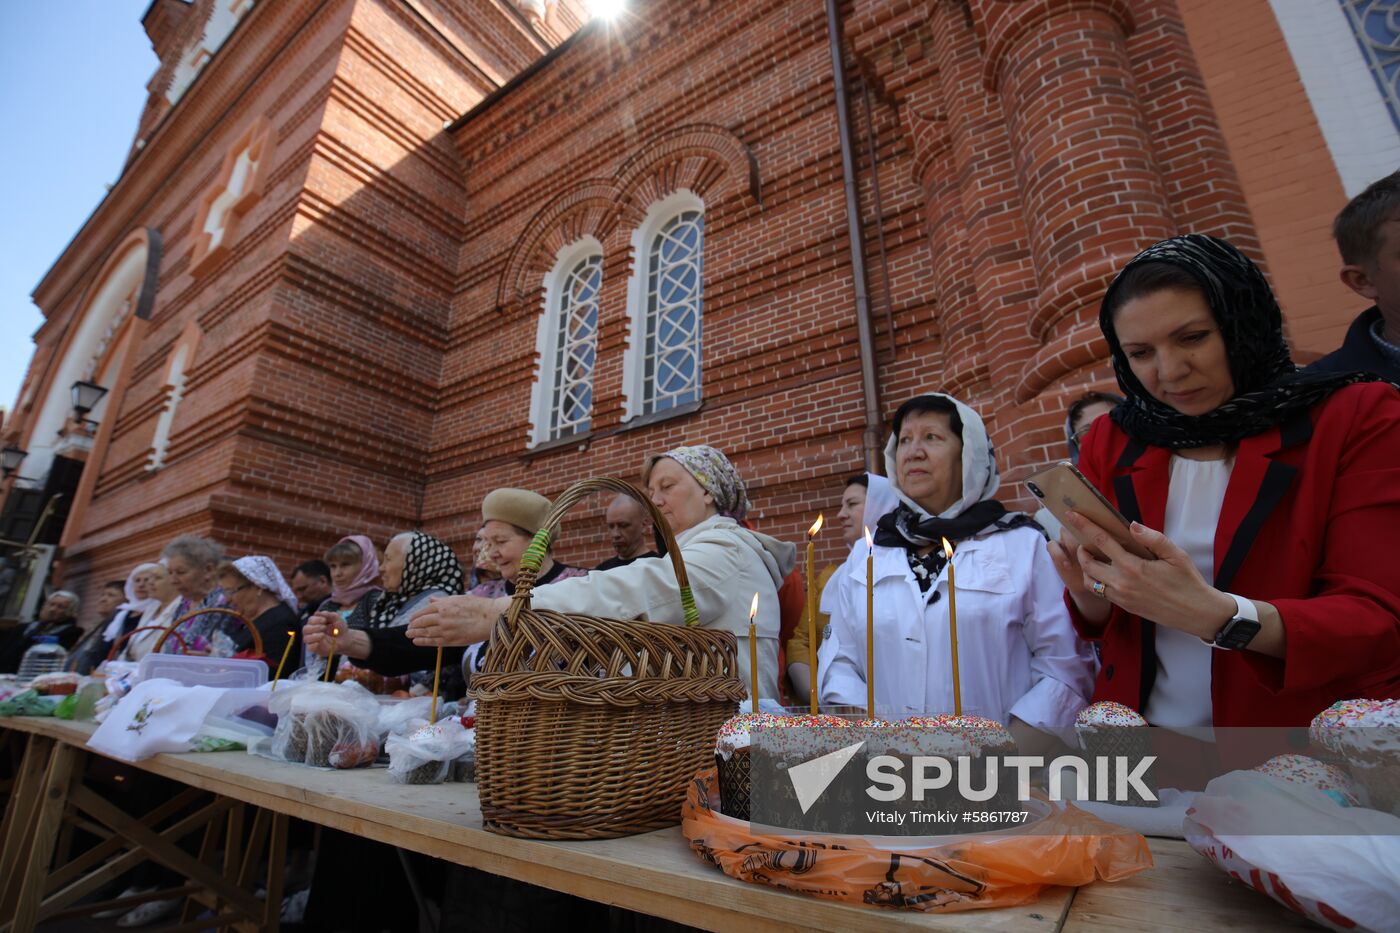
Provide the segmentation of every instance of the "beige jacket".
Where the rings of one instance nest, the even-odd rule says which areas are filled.
[[[760,595],[756,620],[761,693],[767,697],[778,697],[778,642],[780,615],[777,591],[795,563],[796,546],[740,527],[732,518],[713,516],[676,536],[703,627],[734,632],[738,639],[739,666],[745,682],[749,684],[748,612],[755,591]],[[678,585],[669,557],[641,558],[628,565],[551,583],[532,594],[533,607],[602,617],[682,624],[684,620]]]

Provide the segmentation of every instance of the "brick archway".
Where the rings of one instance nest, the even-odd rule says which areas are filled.
[[[616,187],[608,180],[592,179],[577,184],[555,198],[537,212],[518,239],[501,276],[496,303],[497,311],[514,316],[527,308],[537,308],[544,278],[552,267],[560,248],[585,236],[591,236],[604,244],[617,225],[619,197]]]

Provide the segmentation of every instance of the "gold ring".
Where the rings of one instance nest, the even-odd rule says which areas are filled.
[[[1106,598],[1106,585],[1101,581],[1095,581],[1091,588],[1095,595],[1101,598]]]

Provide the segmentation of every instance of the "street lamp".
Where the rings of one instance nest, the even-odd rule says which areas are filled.
[[[88,381],[77,381],[71,386],[72,400],[72,406],[79,420],[83,420],[88,413],[96,406],[107,392],[107,388]]]
[[[16,470],[27,455],[27,451],[11,444],[0,451],[0,471],[4,476],[8,476]]]

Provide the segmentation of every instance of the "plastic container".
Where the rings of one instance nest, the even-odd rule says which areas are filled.
[[[240,689],[257,689],[268,681],[268,665],[260,660],[239,659],[152,653],[141,659],[138,670],[138,680],[143,681],[155,678],[166,678],[187,686],[204,686]]]
[[[22,682],[27,682],[41,675],[63,671],[69,655],[67,651],[60,645],[57,636],[38,636],[33,644],[23,655],[18,671],[18,679]]]

